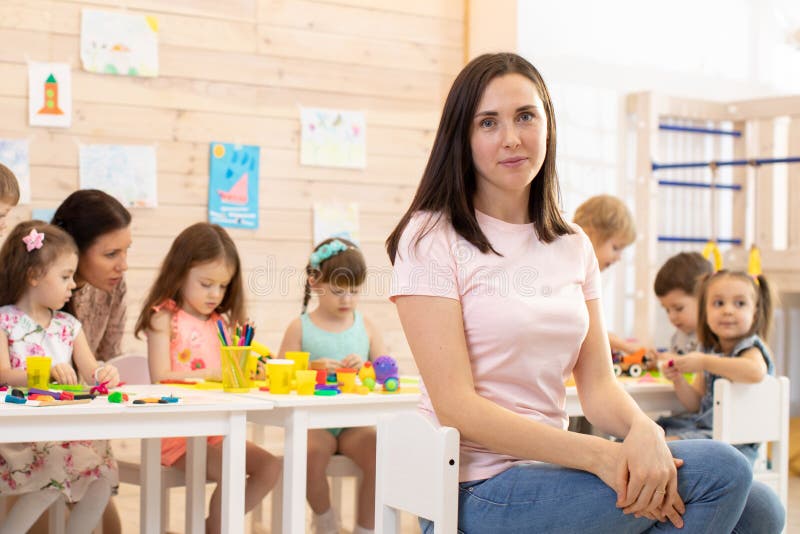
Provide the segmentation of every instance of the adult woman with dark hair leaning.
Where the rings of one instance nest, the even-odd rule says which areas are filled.
[[[113,197],[100,190],[87,189],[73,192],[58,206],[51,223],[60,227],[72,236],[76,243],[79,251],[78,267],[74,277],[77,287],[66,307],[80,321],[90,347],[97,360],[106,361],[120,354],[126,316],[126,288],[124,274],[127,269],[127,253],[132,241],[130,226],[131,216],[127,209]],[[106,509],[103,518],[103,532],[107,534],[118,534],[121,530],[120,520],[113,498]]]
[[[77,288],[68,304],[71,312],[81,321],[91,349],[98,360],[107,360],[121,353],[121,342],[125,326],[126,310],[125,296],[127,290],[123,274],[127,269],[127,253],[132,241],[130,228],[131,216],[127,209],[113,197],[102,191],[89,189],[76,191],[66,198],[55,212],[52,223],[62,228],[72,236],[79,248],[79,261],[75,279]]]
[[[769,530],[783,520],[760,485],[744,513],[752,478],[747,460],[729,445],[707,440],[665,443],[662,431],[644,414],[614,379],[599,297],[598,265],[587,235],[561,218],[555,162],[556,136],[553,107],[541,76],[529,62],[515,54],[495,54],[476,57],[459,73],[449,93],[428,163],[412,204],[386,243],[394,268],[392,296],[423,381],[422,411],[462,433],[458,528],[466,532],[639,532],[686,527],[684,531],[727,532],[754,524]],[[566,431],[565,380],[573,372],[586,417],[601,430],[625,439],[620,443]]]

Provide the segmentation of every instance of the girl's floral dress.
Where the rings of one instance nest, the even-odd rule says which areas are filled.
[[[154,307],[155,311],[165,310],[171,314],[170,357],[172,371],[184,371],[188,375],[192,370],[201,369],[219,370],[221,366],[220,343],[218,335],[217,322],[221,317],[218,313],[213,313],[205,320],[198,319],[183,310],[174,300],[169,299]],[[162,438],[162,465],[171,466],[186,453],[186,438],[176,438]],[[208,444],[217,446],[222,440],[221,436],[208,437]]]
[[[91,483],[100,478],[109,479],[114,487],[118,484],[118,470],[108,441],[72,441],[68,442],[36,442],[0,444],[0,496],[22,494],[49,488],[59,489],[64,495],[68,502],[75,502],[81,499]],[[53,365],[71,362],[74,341],[81,329],[81,323],[69,313],[55,311],[47,328],[43,327],[15,305],[0,306],[0,328],[8,339],[11,368],[26,368],[25,361],[28,355],[42,355],[51,357]]]

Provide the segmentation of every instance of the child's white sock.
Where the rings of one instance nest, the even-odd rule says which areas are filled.
[[[92,531],[98,524],[109,501],[111,494],[111,485],[108,479],[101,478],[91,483],[86,492],[79,502],[73,507],[70,513],[66,529],[66,534],[84,534]]]
[[[356,524],[354,530],[353,529],[353,534],[374,534],[374,529],[369,529],[359,526],[361,525]]]
[[[319,514],[314,513],[312,519],[312,532],[315,534],[339,534],[339,525],[335,514],[332,508],[329,508],[326,512]]]
[[[61,495],[60,491],[53,489],[45,489],[47,490],[36,491],[19,496],[11,510],[0,526],[0,534],[18,534],[22,532],[27,532],[46,509],[58,499]]]

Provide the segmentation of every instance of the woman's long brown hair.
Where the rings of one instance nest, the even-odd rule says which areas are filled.
[[[561,235],[574,233],[559,211],[560,195],[556,169],[556,128],[554,110],[548,90],[540,74],[533,65],[519,55],[511,53],[484,54],[472,60],[457,76],[447,97],[429,159],[412,203],[385,243],[391,262],[394,263],[400,239],[413,214],[421,211],[434,213],[437,219],[444,216],[452,225],[456,232],[482,252],[496,252],[478,224],[474,211],[473,198],[476,191],[476,176],[470,144],[471,127],[478,104],[487,86],[494,78],[513,73],[523,75],[534,83],[542,100],[547,120],[547,139],[545,160],[530,186],[529,217],[540,240],[549,244]],[[417,241],[433,228],[434,224],[427,224],[416,236]]]

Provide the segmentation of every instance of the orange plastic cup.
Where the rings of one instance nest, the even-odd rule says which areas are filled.
[[[337,380],[340,385],[340,389],[342,393],[351,393],[355,392],[355,386],[356,370],[351,368],[339,368],[336,370]]]

